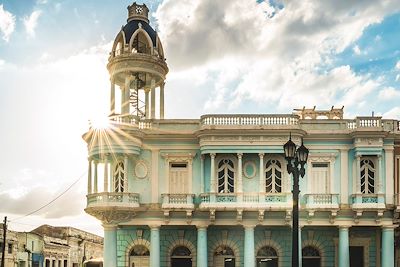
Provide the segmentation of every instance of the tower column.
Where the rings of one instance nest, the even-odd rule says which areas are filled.
[[[244,266],[249,267],[255,267],[255,257],[254,238],[254,227],[252,226],[245,226],[244,249]]]
[[[92,192],[92,160],[89,156],[88,161],[88,194],[91,194]]]
[[[154,77],[151,81],[151,119],[155,119],[155,80]]]
[[[130,86],[132,78],[132,76],[131,75],[127,75],[125,78],[125,83],[123,92],[123,98],[122,113],[124,116],[128,116],[130,113],[129,107],[130,93]]]
[[[204,156],[202,153],[200,156],[200,180],[201,178],[200,185],[201,183],[200,188],[201,186],[200,191],[202,193],[206,192],[205,191],[204,184]]]
[[[148,119],[150,118],[149,109],[149,95],[150,89],[146,88],[145,91],[145,118]]]
[[[242,158],[243,154],[242,153],[238,153],[237,155],[238,159],[238,174],[237,187],[237,191],[238,193],[242,193],[243,190],[242,185],[243,184],[242,179],[243,172],[242,171]]]
[[[128,178],[129,172],[128,174],[129,166],[129,159],[127,154],[125,154],[124,159],[124,185],[123,183],[124,192],[129,192],[128,187]]]
[[[207,243],[207,230],[206,226],[198,226],[197,229],[197,267],[206,267],[208,266]]]
[[[165,82],[163,82],[162,84],[161,82],[160,89],[160,119],[164,119],[164,90]]]
[[[210,170],[211,168],[210,179],[210,191],[211,193],[215,193],[216,191],[215,172],[215,158],[216,154],[215,153],[211,153],[210,155],[211,159],[211,163]]]
[[[107,192],[109,192],[109,188],[108,181],[109,177],[108,176],[109,173],[108,168],[108,158],[107,155],[104,159],[104,190],[102,191]]]
[[[394,267],[394,230],[395,226],[383,226],[382,229],[382,239],[381,260],[381,266],[388,267]]]
[[[110,112],[111,114],[115,114],[115,83],[113,78],[111,79],[110,96]]]
[[[96,159],[94,162],[94,193],[97,193],[98,191],[98,162]]]
[[[103,225],[104,231],[104,244],[103,249],[104,267],[110,267],[117,266],[117,226],[115,225]]]
[[[264,193],[265,191],[265,184],[264,167],[264,153],[259,153],[259,191],[260,193]]]
[[[160,226],[151,226],[150,243],[150,266],[153,267],[160,267]]]
[[[350,265],[349,254],[349,226],[340,226],[339,229],[339,239],[338,258],[338,267],[347,267]]]

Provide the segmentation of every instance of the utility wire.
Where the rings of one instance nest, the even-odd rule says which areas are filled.
[[[14,222],[21,219],[36,213],[41,210],[45,208],[54,202],[66,193],[76,184],[86,175],[87,171],[86,171],[76,180],[65,190],[50,201],[44,205],[37,209],[25,215],[24,215],[12,220],[8,220],[11,222]]]

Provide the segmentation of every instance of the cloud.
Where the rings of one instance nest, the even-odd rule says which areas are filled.
[[[0,7],[0,31],[2,34],[2,38],[7,42],[8,42],[11,35],[14,32],[15,28],[15,16],[11,13],[5,10],[3,6],[3,4],[1,4]]]
[[[353,48],[353,50],[356,55],[360,55],[361,53],[361,51],[358,45],[355,45]]]
[[[400,100],[400,91],[395,89],[396,88],[390,87],[386,87],[379,91],[379,95],[378,96],[380,100],[391,100],[397,98],[399,98]]]
[[[400,107],[395,107],[391,109],[383,114],[383,117],[389,119],[393,119],[400,120]]]
[[[385,16],[399,10],[399,6],[391,1],[378,2],[370,0],[361,2],[325,1],[283,1],[283,7],[278,9],[266,2],[236,0],[228,1],[199,0],[195,1],[177,1],[165,0],[159,7],[155,14],[158,21],[160,35],[172,74],[187,68],[196,68],[202,70],[199,75],[210,77],[212,90],[208,95],[202,110],[222,112],[227,109],[237,109],[247,101],[260,104],[267,103],[271,110],[285,110],[302,105],[321,105],[330,106],[334,104],[360,107],[370,95],[381,87],[381,81],[366,74],[357,74],[348,66],[333,66],[334,57],[353,45],[360,37],[368,26],[382,21]],[[231,73],[228,82],[222,73]],[[358,46],[354,46],[354,52],[362,53]],[[194,86],[193,91],[202,87]],[[181,78],[190,83],[187,77]]]
[[[38,24],[38,20],[43,11],[40,10],[35,10],[37,11],[33,11],[29,17],[27,16],[23,18],[23,22],[25,27],[25,29],[29,37],[34,37],[35,35],[35,31]]]
[[[395,68],[398,70],[400,70],[400,60],[396,63]]]

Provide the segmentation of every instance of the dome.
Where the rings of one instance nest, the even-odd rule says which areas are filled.
[[[157,41],[157,34],[155,30],[146,22],[139,20],[130,20],[122,29],[123,33],[124,31],[126,45],[130,43],[129,42],[136,31],[141,28],[142,29],[148,34],[151,39],[153,48],[154,47],[156,47]]]

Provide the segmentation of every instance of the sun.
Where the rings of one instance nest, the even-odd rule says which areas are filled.
[[[100,114],[96,116],[89,120],[90,124],[91,127],[98,130],[105,129],[109,128],[110,126],[110,121],[108,116],[104,114]]]

